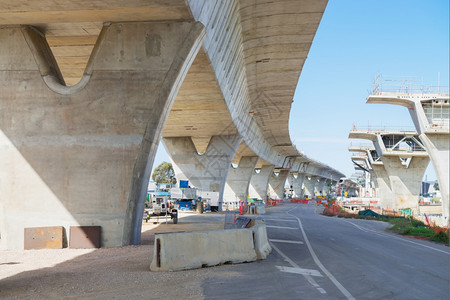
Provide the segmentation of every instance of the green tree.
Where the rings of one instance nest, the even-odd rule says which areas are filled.
[[[176,180],[174,171],[171,163],[167,162],[162,162],[154,171],[152,175],[152,180],[156,182],[158,184],[176,184]]]
[[[433,188],[434,186],[434,189],[438,191],[439,189],[439,184],[437,181],[435,182]]]

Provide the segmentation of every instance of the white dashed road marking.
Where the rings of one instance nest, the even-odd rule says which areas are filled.
[[[300,268],[287,267],[281,266],[276,266],[280,271],[290,273],[305,275],[315,276],[319,277],[323,277],[321,273],[317,270],[306,269]]]
[[[299,228],[286,227],[282,226],[276,226],[266,225],[267,228],[271,228],[284,229],[294,230],[298,230]]]
[[[297,244],[305,244],[301,241],[285,240],[273,239],[269,239],[270,242],[284,243]]]

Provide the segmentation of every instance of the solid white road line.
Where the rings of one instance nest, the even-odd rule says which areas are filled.
[[[313,249],[305,232],[302,225],[300,218],[299,218],[289,212],[297,208],[294,208],[285,213],[296,218],[298,222],[300,229],[302,232],[305,243],[306,243],[309,250],[313,259],[317,265],[330,279],[335,285],[344,295],[347,299],[351,300],[355,300],[355,299],[337,280],[324,266],[320,261]]]
[[[440,252],[450,255],[450,253],[433,247],[426,245],[421,244],[407,239],[405,238],[395,236],[383,233],[373,230],[363,227],[347,220],[342,220],[352,225],[365,232],[371,232],[381,236],[388,237],[410,243],[420,246],[430,249]]]
[[[297,244],[305,244],[301,241],[285,240],[273,239],[269,239],[270,242],[286,243]]]

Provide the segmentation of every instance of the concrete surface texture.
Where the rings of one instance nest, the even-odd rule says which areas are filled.
[[[416,132],[398,131],[389,131],[351,130],[348,138],[365,139],[372,141],[378,157],[381,157],[381,163],[374,158],[375,153],[370,150],[367,151],[368,161],[377,178],[378,192],[379,199],[381,208],[391,208],[396,210],[408,208],[412,209],[414,214],[418,212],[418,201],[422,179],[430,160],[427,153],[418,142],[418,135]],[[402,144],[406,139],[409,143],[407,148],[402,148]]]
[[[209,142],[206,151],[202,154],[197,152],[195,146],[190,137],[163,138],[164,145],[171,158],[176,176],[178,180],[188,179],[190,183],[191,187],[195,187],[205,191],[219,192],[219,201],[223,203],[223,193],[227,177],[232,160],[235,153],[242,140],[239,135],[232,135],[230,136],[213,136]]]
[[[226,183],[224,191],[224,202],[232,202],[247,201],[249,193],[249,188],[250,180],[254,171],[256,164],[259,158],[255,156],[252,157],[242,156],[236,169],[232,166],[231,166],[227,176]]]
[[[275,169],[271,176],[269,180],[268,193],[268,197],[272,199],[283,199],[284,197],[285,187],[285,183],[289,174],[289,170],[279,170]]]
[[[249,188],[249,198],[254,198],[265,201],[267,197],[267,193],[269,182],[269,180],[272,175],[274,168],[272,164],[267,166],[263,166],[257,170],[255,170],[251,178]]]
[[[326,194],[325,190],[326,186],[326,179],[324,178],[319,178],[316,185],[314,187],[314,195],[319,196],[324,195]]]
[[[303,183],[304,187],[304,196],[310,198],[314,197],[315,193],[314,195],[315,186],[317,183],[317,178],[312,176],[306,176],[306,177]]]
[[[203,27],[200,23],[188,22],[168,24],[144,23],[113,24],[104,27],[85,73],[86,80],[75,90],[56,82],[61,78],[43,35],[35,29],[28,27],[8,27],[0,29],[2,54],[0,61],[2,92],[2,113],[5,117],[0,120],[2,150],[0,154],[0,192],[2,196],[1,206],[3,213],[1,235],[2,246],[12,249],[23,248],[23,228],[28,227],[62,225],[67,228],[71,225],[99,225],[103,226],[102,245],[109,246],[127,244],[139,238],[143,205],[147,184],[162,128],[183,77],[198,49],[203,36]],[[47,85],[49,77],[53,79],[51,87]]]
[[[377,192],[377,196],[380,200],[379,199],[379,204],[382,209],[387,209],[385,208],[393,209],[395,205],[394,201],[394,197],[389,178],[382,162],[379,162],[372,164],[372,171],[376,182]]]
[[[150,267],[150,271],[175,271],[199,268],[227,263],[238,263],[255,261],[257,257],[254,247],[252,229],[233,229],[206,231],[159,234],[155,236],[155,244],[153,258]]]
[[[303,196],[303,188],[302,190],[304,180],[305,180],[306,175],[303,173],[290,173],[288,177],[289,183],[293,190],[292,195],[293,198],[302,198]]]
[[[450,171],[449,167],[450,161],[450,130],[449,115],[450,117],[449,95],[435,92],[427,92],[419,94],[409,93],[391,93],[382,92],[377,94],[369,95],[365,103],[375,103],[399,105],[407,108],[417,131],[420,139],[428,153],[433,164],[440,187],[442,202],[444,223],[449,224],[450,221],[449,216],[450,211],[449,202],[449,194],[450,190],[449,181]],[[436,114],[433,113],[436,109]]]
[[[0,154],[0,192],[2,199],[0,206],[0,247],[22,248],[23,227],[62,225],[67,229],[69,225],[99,225],[103,227],[102,246],[112,246],[139,243],[143,201],[156,149],[161,137],[190,139],[196,151],[191,153],[191,168],[178,168],[193,184],[222,195],[231,161],[239,160],[241,156],[256,156],[267,165],[304,172],[324,178],[339,178],[345,176],[340,172],[299,153],[290,140],[288,127],[290,107],[299,76],[327,2],[323,0],[260,2],[241,0],[219,1],[194,0],[152,1],[93,1],[43,0],[39,4],[19,0],[8,4],[0,12],[0,26],[1,50],[0,65],[2,88],[1,103],[1,144],[6,150]],[[30,215],[26,222],[15,225],[24,211]],[[235,157],[242,139],[247,150]],[[220,149],[216,154],[210,148],[217,144]],[[22,198],[31,199],[24,204]]]
[[[394,198],[394,208],[395,210],[407,208],[413,209],[413,212],[416,213],[418,208],[418,202],[421,184],[425,171],[429,163],[429,157],[424,158],[414,157],[410,162],[408,167],[397,157],[382,157],[384,168],[389,179]]]

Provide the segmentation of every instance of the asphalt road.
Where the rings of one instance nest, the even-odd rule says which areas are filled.
[[[314,205],[296,204],[285,204],[278,207],[269,209],[266,214],[257,218],[266,220],[268,236],[273,249],[268,258],[259,262],[224,267],[217,270],[202,286],[206,299],[434,299],[450,300],[450,248],[444,245],[400,236],[386,231],[387,223],[372,221],[320,216],[321,208]]]

